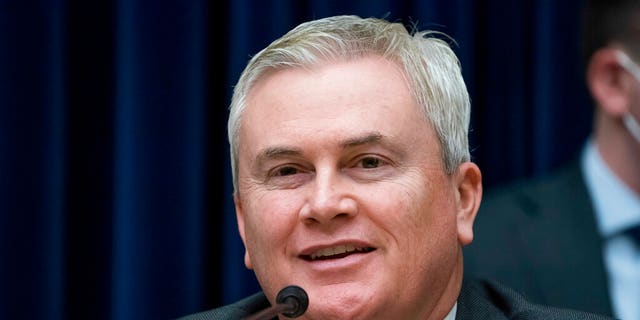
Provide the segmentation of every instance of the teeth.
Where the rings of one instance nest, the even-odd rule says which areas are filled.
[[[318,250],[310,255],[310,259],[314,260],[321,257],[326,257],[345,253],[356,252],[360,252],[366,250],[363,248],[357,248],[352,245],[340,245],[338,246],[332,247]]]

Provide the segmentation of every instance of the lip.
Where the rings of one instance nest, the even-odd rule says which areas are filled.
[[[300,251],[299,258],[315,268],[323,269],[340,268],[345,268],[358,263],[363,263],[365,259],[378,249],[371,244],[364,241],[356,240],[342,240],[344,241],[335,242],[328,244],[318,244],[307,247]],[[330,253],[333,249],[337,249],[334,255],[326,257],[321,256]],[[349,251],[343,253],[344,250]]]

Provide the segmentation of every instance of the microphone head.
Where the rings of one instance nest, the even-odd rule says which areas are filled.
[[[302,315],[307,309],[308,305],[308,296],[304,289],[298,286],[290,285],[280,290],[276,298],[276,304],[283,304],[289,307],[284,311],[281,314],[287,317],[292,318],[298,317]]]

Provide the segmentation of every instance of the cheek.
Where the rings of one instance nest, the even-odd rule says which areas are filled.
[[[261,284],[266,288],[276,288],[290,272],[286,263],[288,240],[295,226],[297,215],[290,197],[274,194],[278,192],[269,192],[262,194],[258,193],[245,195],[244,199],[252,199],[242,203],[243,207],[246,240],[245,244],[247,252],[251,261],[252,268]],[[273,272],[274,268],[279,272]]]
[[[409,179],[392,184],[384,191],[385,197],[371,197],[372,208],[380,208],[373,211],[377,213],[374,219],[398,244],[402,252],[417,252],[420,256],[425,252],[437,249],[439,245],[450,246],[456,238],[456,222],[455,199],[449,180],[445,177],[430,178],[426,183],[422,175],[416,173]]]
[[[297,218],[298,206],[294,196],[275,191],[269,191],[267,192],[249,192],[245,194],[244,199],[252,199],[242,203],[243,207],[245,227],[245,233],[247,237],[247,248],[253,256],[262,252],[272,251],[286,243],[288,237],[295,226]]]

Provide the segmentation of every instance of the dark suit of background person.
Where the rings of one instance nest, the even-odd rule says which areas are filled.
[[[521,292],[536,302],[614,315],[623,319],[640,319],[640,265],[637,258],[640,253],[640,243],[634,244],[633,236],[626,230],[640,224],[640,138],[633,128],[640,116],[640,70],[636,65],[640,59],[640,1],[588,1],[584,12],[583,41],[587,83],[595,105],[594,131],[579,155],[567,165],[546,176],[514,183],[488,192],[483,200],[475,226],[475,241],[465,249],[465,274],[492,277]],[[630,258],[622,262],[613,256],[617,253]],[[628,285],[629,291],[622,290]]]

